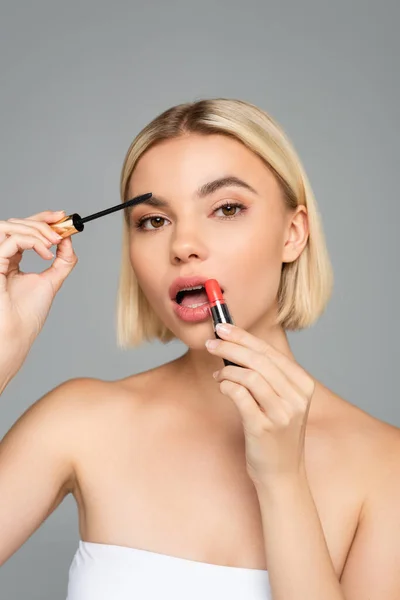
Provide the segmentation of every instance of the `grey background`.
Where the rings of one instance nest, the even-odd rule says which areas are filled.
[[[78,0],[63,2],[48,1],[0,2],[0,125],[1,137],[0,218],[25,217],[45,209],[79,212],[82,216],[119,203],[119,174],[125,152],[136,133],[157,114],[174,104],[209,97],[232,97],[249,101],[270,112],[288,132],[304,163],[319,204],[335,274],[335,290],[327,311],[312,329],[288,335],[298,361],[335,392],[380,419],[400,427],[400,408],[398,387],[399,291],[397,232],[400,214],[398,193],[399,143],[399,3],[392,1],[349,0],[288,2],[215,0],[154,2]],[[4,435],[26,408],[49,390],[68,378],[85,376],[115,379],[159,365],[182,354],[186,348],[181,342],[147,344],[125,353],[117,349],[115,338],[115,303],[120,257],[122,216],[118,213],[88,224],[84,234],[72,238],[80,262],[57,296],[47,322],[20,372],[1,396],[0,436]],[[0,597],[9,600],[63,600],[66,595],[68,569],[79,540],[77,513],[72,496],[64,502],[0,570]],[[31,251],[24,256],[23,269],[43,270],[45,262]]]

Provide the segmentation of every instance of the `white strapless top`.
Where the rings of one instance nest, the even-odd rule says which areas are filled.
[[[74,556],[69,570],[68,591],[67,600],[272,600],[267,570],[216,565],[128,547],[90,542],[80,540],[78,549]]]

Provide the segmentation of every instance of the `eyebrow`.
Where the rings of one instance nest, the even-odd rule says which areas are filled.
[[[196,197],[200,199],[204,198],[220,189],[227,187],[240,187],[258,195],[257,191],[252,186],[236,176],[226,176],[206,183],[199,187],[196,193]],[[153,196],[140,203],[140,205],[146,204],[155,207],[170,207],[169,203],[164,198],[155,196]]]

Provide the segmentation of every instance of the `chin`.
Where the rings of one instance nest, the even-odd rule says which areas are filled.
[[[178,328],[174,327],[169,327],[169,328],[177,338],[191,349],[196,350],[205,350],[205,343],[207,339],[213,339],[215,336],[213,325],[211,321],[205,321],[194,324],[182,323],[182,327]]]

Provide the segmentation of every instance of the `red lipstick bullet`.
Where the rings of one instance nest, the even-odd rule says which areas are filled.
[[[211,279],[204,282],[205,289],[209,302],[209,311],[213,321],[214,327],[214,333],[216,338],[221,339],[216,332],[216,325],[219,323],[227,323],[234,324],[220,287],[218,283],[215,279]],[[225,365],[241,366],[226,359],[222,359]]]

